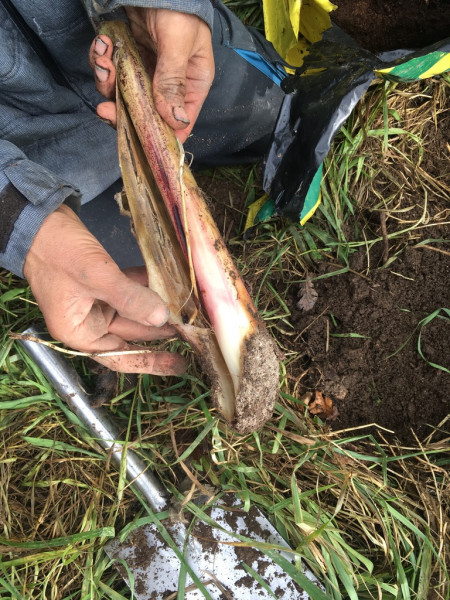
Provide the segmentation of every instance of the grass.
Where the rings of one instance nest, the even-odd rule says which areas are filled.
[[[358,248],[365,247],[369,251],[375,244],[384,243],[378,231],[380,214],[385,213],[391,224],[387,240],[392,243],[390,264],[402,249],[416,237],[423,243],[423,228],[433,237],[433,229],[448,224],[448,214],[436,215],[429,198],[435,196],[450,200],[450,189],[445,179],[446,167],[429,168],[433,153],[433,135],[439,115],[447,111],[449,87],[444,80],[439,84],[431,80],[426,84],[419,83],[403,86],[387,82],[373,86],[342,129],[339,137],[325,162],[326,176],[322,189],[323,199],[318,219],[313,219],[304,226],[308,235],[305,239],[311,252],[317,252],[317,238],[322,242],[321,253],[329,253],[341,263],[348,264],[349,255]],[[442,244],[449,240],[436,239]]]
[[[111,410],[128,431],[128,442],[146,452],[162,480],[180,497],[172,482],[181,479],[180,463],[198,481],[225,490],[237,491],[246,505],[256,504],[266,513],[295,550],[298,559],[304,558],[326,585],[328,598],[376,598],[381,589],[383,598],[425,598],[430,582],[439,582],[442,594],[448,578],[444,506],[448,500],[448,438],[435,442],[432,437],[415,449],[404,449],[380,442],[361,431],[329,432],[308,416],[301,401],[287,392],[288,386],[284,380],[273,420],[263,430],[244,437],[231,433],[209,408],[203,383],[192,375],[185,381],[167,385],[144,378],[119,402],[112,401]],[[68,418],[67,410],[43,382],[37,394],[15,409],[1,405],[3,446],[8,450],[0,465],[2,489],[2,552],[0,586],[3,598],[112,598],[129,597],[120,580],[111,572],[101,549],[104,542],[123,528],[127,520],[142,519],[152,512],[142,499],[138,501],[122,477],[108,466],[93,440],[81,432]],[[22,372],[16,381],[16,390],[22,383]],[[13,351],[14,363],[23,362]],[[199,510],[189,503],[186,510]]]
[[[417,347],[419,355],[431,366],[435,368],[443,371],[448,374],[450,374],[450,370],[446,367],[432,362],[425,357],[423,352],[421,343],[423,330],[424,330],[425,326],[432,322],[436,318],[441,319],[449,323],[450,321],[450,309],[443,307],[437,309],[432,313],[428,315],[423,319],[420,322],[418,326],[419,328],[418,345]]]
[[[262,509],[293,548],[297,562],[304,560],[325,586],[327,599],[449,599],[450,434],[446,419],[426,438],[407,448],[393,444],[379,427],[376,436],[364,428],[333,432],[317,418],[311,418],[302,399],[302,375],[293,377],[293,366],[302,365],[303,349],[296,344],[297,333],[292,324],[289,300],[293,287],[306,280],[320,263],[332,265],[334,278],[351,268],[350,257],[358,248],[366,249],[367,271],[371,270],[369,249],[387,242],[379,232],[380,212],[388,216],[389,265],[395,261],[406,245],[429,244],[436,252],[444,249],[443,227],[448,225],[448,212],[436,212],[435,196],[449,200],[450,190],[440,175],[444,166],[432,166],[434,124],[448,106],[449,83],[445,79],[410,86],[374,85],[339,135],[327,160],[321,208],[304,228],[278,221],[263,224],[251,244],[244,246],[239,236],[229,236],[230,246],[261,313],[284,354],[279,397],[273,418],[262,430],[246,436],[237,436],[218,419],[208,402],[209,390],[194,362],[184,378],[141,377],[129,390],[122,386],[108,407],[121,427],[127,442],[148,458],[155,472],[179,500],[186,500],[177,489],[185,478],[211,490],[236,491],[247,508],[254,505]],[[7,334],[21,331],[40,317],[26,284],[3,271],[0,276],[1,349],[0,354],[0,595],[1,599],[54,600],[126,599],[132,596],[102,549],[107,539],[156,518],[144,499],[135,494],[121,473],[114,470],[93,439],[51,389],[40,371]],[[255,169],[223,169],[213,175],[238,186],[249,203],[259,192]],[[82,358],[73,360],[88,384],[93,379]],[[421,331],[434,319],[446,317],[446,313],[432,314],[421,322]],[[230,211],[241,224],[244,212],[236,202]],[[203,511],[187,500],[185,510],[197,514]],[[313,590],[311,599],[323,597]]]
[[[262,32],[264,31],[264,27],[262,13],[262,0],[225,0],[224,4],[238,16],[246,26],[254,27],[258,29]]]

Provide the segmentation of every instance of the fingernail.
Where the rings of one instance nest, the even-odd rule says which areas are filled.
[[[108,80],[110,72],[109,70],[102,67],[96,64],[95,67],[95,75],[98,81],[102,82],[106,82]]]
[[[169,317],[169,311],[167,307],[163,305],[159,307],[153,309],[151,316],[147,319],[145,324],[152,326],[160,327],[164,325],[167,321]]]
[[[95,41],[95,44],[94,48],[95,52],[99,55],[104,55],[106,51],[108,46],[107,45],[101,38],[97,37]]]
[[[191,123],[183,107],[173,107],[172,110],[173,117],[178,121],[183,123],[187,125]]]

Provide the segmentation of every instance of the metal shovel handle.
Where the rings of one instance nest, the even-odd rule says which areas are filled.
[[[60,397],[65,400],[70,409],[80,420],[98,444],[110,455],[112,464],[118,468],[124,459],[126,463],[126,478],[145,498],[155,512],[162,511],[168,507],[168,495],[166,490],[137,453],[130,449],[126,449],[119,439],[119,429],[108,412],[102,408],[94,408],[89,399],[89,395],[83,387],[79,377],[72,365],[58,352],[44,344],[30,340],[25,338],[19,341],[28,354],[39,367]],[[33,326],[24,331],[24,336],[38,337],[39,331]]]

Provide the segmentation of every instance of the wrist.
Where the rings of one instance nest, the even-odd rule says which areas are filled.
[[[66,205],[62,204],[45,218],[36,234],[25,258],[23,269],[24,276],[31,285],[35,275],[38,276],[43,265],[47,264],[47,261],[60,255],[64,251],[55,240],[55,231],[59,234],[63,233],[68,224],[79,220],[73,210]],[[60,239],[58,234],[58,240]]]

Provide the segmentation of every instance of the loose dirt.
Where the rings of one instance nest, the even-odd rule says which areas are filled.
[[[439,424],[448,414],[449,375],[442,370],[432,367],[430,362],[450,369],[450,347],[449,322],[437,316],[422,328],[420,322],[439,308],[449,306],[450,256],[424,248],[411,247],[406,248],[401,257],[389,269],[376,269],[367,277],[363,275],[366,256],[364,252],[358,252],[351,262],[354,272],[315,282],[318,299],[313,310],[304,315],[296,307],[296,298],[291,297],[292,320],[300,334],[296,342],[305,345],[307,356],[304,366],[306,374],[302,381],[305,390],[312,391],[318,389],[331,398],[340,413],[332,424],[334,429],[353,427],[375,423],[393,432],[387,438],[398,438],[403,444],[414,443],[416,434],[421,441],[431,432],[431,426]],[[421,350],[425,359],[418,352],[419,333]],[[332,271],[329,267],[324,266],[324,271]]]
[[[315,285],[319,300],[309,315],[300,313],[292,299],[293,321],[302,333],[300,338],[306,345],[310,364],[302,384],[310,390],[319,389],[332,397],[339,410],[339,418],[332,423],[334,428],[354,427],[374,422],[393,431],[395,437],[403,443],[413,443],[416,437],[422,439],[449,414],[449,373],[430,365],[434,363],[449,369],[450,348],[449,325],[442,311],[422,329],[420,323],[439,308],[449,307],[450,255],[427,248],[407,248],[402,256],[389,269],[382,269],[381,246],[368,256],[359,251],[351,260],[352,273],[318,281]],[[338,0],[338,10],[332,13],[333,20],[365,48],[375,52],[404,48],[422,48],[450,36],[450,12],[447,0]],[[449,183],[448,146],[450,138],[450,120],[447,115],[433,133],[435,154],[428,153],[422,167],[429,173]],[[436,210],[448,211],[448,205],[438,198],[433,198]],[[368,277],[360,275],[369,262],[372,267]],[[448,238],[448,228],[436,234]],[[354,334],[363,337],[339,337]]]
[[[332,20],[349,34],[365,48],[374,52],[399,49],[416,49],[425,47],[450,36],[450,9],[448,0],[359,0],[335,0],[338,7],[332,14]]]

